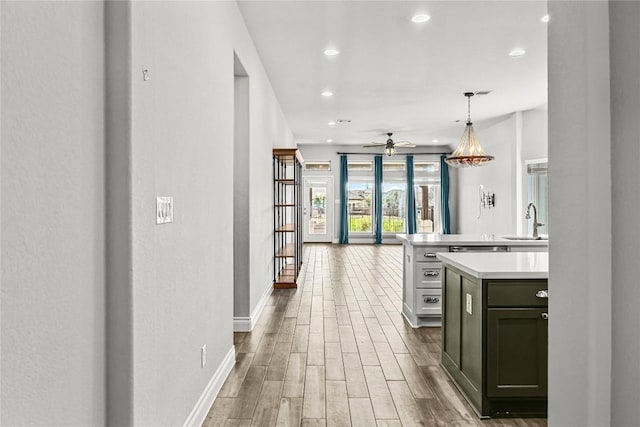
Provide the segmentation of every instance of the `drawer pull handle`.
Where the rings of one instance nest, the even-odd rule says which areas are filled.
[[[548,290],[540,290],[536,293],[536,297],[539,298],[548,298]]]
[[[541,314],[541,318],[544,320],[548,320],[549,316],[548,313],[544,312],[542,313]]]
[[[424,256],[426,258],[434,258],[436,257],[436,253],[425,253]]]
[[[428,270],[424,272],[424,276],[427,277],[435,277],[439,276],[439,271],[435,270]]]
[[[424,303],[437,303],[441,300],[437,297],[424,297]]]

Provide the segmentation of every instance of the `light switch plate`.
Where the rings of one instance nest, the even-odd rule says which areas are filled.
[[[470,315],[472,315],[472,295],[468,293],[466,293],[466,312]]]
[[[162,196],[157,198],[157,212],[156,219],[158,224],[173,223],[173,197],[169,196]]]

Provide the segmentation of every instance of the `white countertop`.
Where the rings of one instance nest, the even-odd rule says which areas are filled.
[[[512,240],[504,238],[499,235],[487,234],[446,234],[433,233],[429,234],[397,234],[396,238],[406,243],[417,246],[435,246],[439,245],[452,246],[460,246],[464,245],[473,246],[498,245],[503,246],[539,246],[544,247],[548,246],[549,240]]]
[[[450,265],[474,277],[482,279],[548,279],[548,252],[492,253],[476,253],[472,252],[464,253],[450,253],[444,252],[437,254],[437,258],[441,260],[444,264]]]

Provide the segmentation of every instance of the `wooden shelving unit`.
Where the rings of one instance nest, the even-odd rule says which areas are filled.
[[[275,148],[273,152],[274,194],[274,288],[297,288],[297,280],[302,264],[302,178],[301,180],[303,160],[298,150],[294,148]]]

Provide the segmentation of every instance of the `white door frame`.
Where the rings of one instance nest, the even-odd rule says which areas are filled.
[[[334,176],[308,176],[304,178],[303,195],[304,204],[303,205],[304,210],[303,229],[303,242],[332,242],[333,238],[333,225],[335,216],[334,209],[334,198],[333,194],[334,190]],[[308,196],[308,192],[310,187],[309,183],[315,183],[318,182],[326,183],[327,192],[326,197],[325,215],[326,219],[326,234],[308,234],[309,217],[311,210],[310,202]]]

